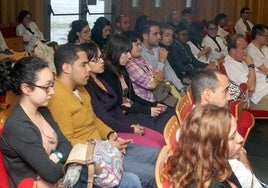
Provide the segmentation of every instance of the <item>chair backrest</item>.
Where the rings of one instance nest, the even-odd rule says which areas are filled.
[[[248,136],[251,130],[255,123],[255,120],[253,116],[249,111],[245,110],[244,111],[244,106],[243,101],[239,100],[235,100],[237,101],[233,101],[229,104],[229,108],[232,115],[237,118],[237,129],[239,133],[244,139],[243,145],[245,144]]]
[[[5,41],[9,49],[11,49],[16,52],[20,52],[24,51],[24,49],[23,38],[21,36],[17,37],[5,38]]]
[[[8,26],[4,27],[0,27],[0,30],[4,38],[16,37],[16,26]]]
[[[163,176],[163,173],[164,165],[169,156],[173,153],[172,152],[169,146],[167,145],[165,145],[161,150],[158,156],[156,163],[155,172],[155,176],[157,187],[159,188],[168,187],[163,185],[167,183],[164,182]]]
[[[4,125],[4,123],[8,115],[10,114],[18,100],[18,96],[14,94],[10,89],[9,92],[8,90],[5,96],[5,100],[3,104],[1,102],[0,107],[4,107],[0,109],[0,127],[1,129]]]
[[[238,125],[237,128],[239,133],[244,139],[243,143],[242,145],[244,146],[247,140],[248,136],[249,135],[251,130],[254,126],[255,124],[255,120],[253,115],[249,112],[244,110],[244,111],[241,112],[238,117],[237,124]]]
[[[221,64],[223,63],[219,64],[219,69],[223,74],[227,75],[226,69],[225,68],[223,64]]]
[[[166,124],[165,128],[164,129],[164,137],[166,144],[170,146],[171,148],[175,147],[177,143],[176,136],[177,131],[180,127],[180,125],[178,121],[178,119],[176,115],[173,115]]]
[[[185,118],[189,112],[192,108],[193,105],[189,96],[187,95],[186,95],[180,100],[179,100],[178,104],[176,106],[176,114],[178,118],[180,126],[181,124],[182,126],[182,123]]]
[[[191,99],[191,103],[194,104],[194,100],[191,88],[191,85],[189,85],[186,89],[186,93],[189,97]]]

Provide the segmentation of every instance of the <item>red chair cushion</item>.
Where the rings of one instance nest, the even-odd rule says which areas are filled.
[[[9,180],[7,171],[4,165],[3,156],[1,150],[0,151],[0,187],[3,188],[9,188]],[[3,129],[4,128],[0,128],[0,135],[2,135]]]
[[[268,119],[268,111],[264,110],[247,110],[251,113],[252,113],[255,118],[259,118]]]
[[[7,27],[0,27],[0,30],[4,38],[7,38],[16,37],[16,27],[14,26],[11,26]]]
[[[253,120],[250,112],[245,110],[241,112],[238,117],[237,123],[237,127],[238,131],[243,138],[245,138],[246,135],[248,130],[252,125],[254,120]]]
[[[32,178],[26,178],[22,180],[21,180],[18,186],[18,188],[32,188],[34,184],[34,179]]]

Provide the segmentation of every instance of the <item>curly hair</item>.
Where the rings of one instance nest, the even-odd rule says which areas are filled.
[[[231,115],[228,109],[223,107],[219,107],[212,104],[208,104],[206,105],[201,105],[194,108],[189,114],[182,125],[181,134],[173,155],[169,157],[165,166],[164,173],[167,180],[171,183],[172,187],[177,188],[187,187],[193,184],[196,184],[198,188],[208,187],[212,180],[223,181],[227,179],[231,176],[232,172],[231,168],[228,162],[228,137],[231,125]]]
[[[21,59],[16,63],[10,59],[6,59],[0,62],[0,83],[1,81],[0,88],[0,94],[5,94],[10,88],[15,94],[20,95],[22,94],[20,87],[21,83],[33,84],[37,81],[38,77],[37,76],[38,72],[45,68],[48,68],[48,63],[37,57],[25,57]]]
[[[75,43],[78,39],[78,37],[77,32],[81,32],[83,28],[89,25],[88,22],[89,21],[83,20],[76,20],[72,22],[70,26],[71,28],[71,29],[68,34],[68,43]]]

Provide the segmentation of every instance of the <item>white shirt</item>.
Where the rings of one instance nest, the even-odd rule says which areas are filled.
[[[227,40],[226,42],[227,37],[229,34],[229,32],[225,30],[219,26],[218,25],[218,30],[217,34],[223,41],[226,46],[227,44]]]
[[[246,32],[248,32],[245,24],[244,23],[242,18],[241,18],[236,22],[235,27],[236,34],[239,34],[244,36],[245,38],[246,36]],[[253,24],[249,21],[247,19],[247,22],[249,25],[252,31]]]
[[[225,57],[225,61],[223,64],[225,67],[228,77],[239,85],[242,83],[247,83],[248,79],[248,76],[249,72],[247,64],[243,62],[238,62],[228,55]],[[256,73],[256,85],[254,93],[252,93],[251,100],[254,104],[256,104],[260,101],[262,97],[268,94],[268,84],[265,79],[267,77],[263,74],[258,72],[256,68],[255,67]]]
[[[211,48],[211,52],[209,58],[212,60],[216,60],[220,58],[222,56],[228,55],[227,54],[227,47],[224,43],[222,39],[220,37],[216,37],[216,41],[217,41],[221,49],[220,53],[219,50],[219,48],[217,44],[216,44],[214,40],[207,35],[206,35],[203,40],[202,45],[202,46],[206,47],[210,47]]]
[[[34,31],[34,34],[33,34],[25,28],[23,24],[21,23],[17,26],[16,31],[16,35],[18,36],[22,36],[24,41],[30,42],[29,43],[24,45],[24,49],[27,51],[29,51],[33,50],[35,45],[36,45],[36,41],[40,40],[44,40],[44,38],[43,33],[41,33],[38,27],[35,22],[31,21],[29,25],[30,28],[33,33]]]
[[[0,30],[0,51],[6,51],[4,50],[9,49],[7,46],[7,45],[3,36]]]
[[[210,59],[205,56],[207,55],[203,55],[198,58],[198,54],[199,54],[201,50],[194,45],[191,41],[189,41],[186,43],[190,46],[192,54],[196,57],[195,58],[204,63],[210,64],[208,63],[210,63]]]
[[[228,159],[229,163],[232,169],[232,170],[236,176],[240,183],[243,188],[262,188],[262,186],[259,182],[258,180],[252,172],[246,168],[242,162],[236,159]]]

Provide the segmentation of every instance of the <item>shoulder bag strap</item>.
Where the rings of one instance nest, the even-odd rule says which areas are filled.
[[[93,186],[94,179],[95,169],[95,162],[91,160],[87,163],[88,169],[88,177],[87,188],[92,188]],[[92,157],[94,153],[95,145],[96,144],[94,140],[93,139],[89,139],[91,140],[88,140],[88,144],[86,156],[87,160]]]

